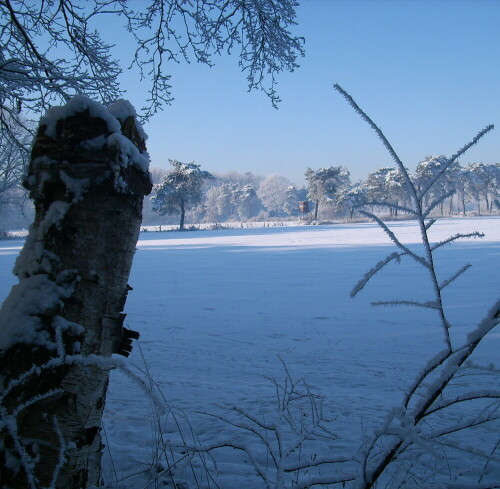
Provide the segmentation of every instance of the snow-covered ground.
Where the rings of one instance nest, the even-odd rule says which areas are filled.
[[[128,328],[141,331],[140,350],[136,345],[129,361],[143,369],[147,368],[168,402],[169,412],[158,418],[144,393],[128,377],[117,371],[112,373],[104,422],[106,438],[105,476],[108,483],[147,468],[154,458],[153,438],[158,436],[156,422],[161,421],[164,442],[181,443],[180,429],[188,444],[193,444],[191,428],[200,442],[214,444],[235,434],[218,416],[236,420],[237,411],[228,411],[233,405],[268,420],[272,413],[276,389],[269,377],[284,385],[283,359],[294,379],[305,378],[312,392],[322,397],[324,417],[339,439],[318,441],[303,448],[302,458],[354,455],[362,441],[400,399],[412,379],[430,357],[444,348],[443,336],[433,311],[410,308],[371,308],[371,301],[398,299],[432,300],[427,272],[410,260],[391,265],[352,300],[348,293],[367,270],[395,249],[386,235],[374,224],[344,224],[331,226],[197,231],[186,233],[141,233],[130,280],[132,288],[126,306]],[[500,218],[440,219],[432,228],[431,237],[435,242],[459,232],[483,231],[485,238],[459,241],[437,252],[437,270],[444,279],[469,261],[473,266],[463,277],[444,291],[444,300],[451,321],[453,338],[458,343],[500,295]],[[226,449],[215,452],[218,474],[211,472],[223,489],[260,488],[247,456]],[[4,298],[15,280],[10,271],[23,240],[0,241],[0,299]],[[200,487],[209,487],[197,457],[187,466],[185,457],[173,470],[178,481],[190,480],[193,488],[193,469]],[[499,365],[500,334],[496,331],[474,357],[477,363]],[[419,235],[412,221],[392,222],[391,227],[403,243],[418,250]],[[124,486],[144,487],[145,473],[120,482]],[[245,443],[256,451],[257,442],[248,436]],[[498,462],[488,470],[500,470]],[[166,467],[165,457],[158,466]]]

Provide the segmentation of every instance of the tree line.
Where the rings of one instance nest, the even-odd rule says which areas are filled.
[[[247,173],[230,172],[225,174],[213,174],[201,169],[199,165],[171,160],[172,170],[154,168],[152,173],[155,186],[151,201],[145,203],[143,224],[174,223],[179,217],[182,230],[186,218],[191,222],[214,222],[259,220],[300,216],[299,202],[307,202],[303,216],[309,219],[353,218],[357,208],[368,205],[374,213],[396,217],[404,214],[409,205],[410,198],[402,173],[395,167],[384,167],[371,172],[364,181],[351,182],[349,170],[341,165],[316,169],[308,168],[305,172],[306,186],[298,187],[285,177],[276,174],[265,177]],[[417,189],[422,192],[435,176],[443,172],[438,185],[433,185],[427,195],[428,201],[439,200],[433,211],[434,215],[473,214],[490,214],[499,212],[500,163],[471,163],[463,167],[457,162],[444,174],[443,169],[447,161],[446,156],[428,156],[418,164],[411,178]],[[157,215],[168,216],[161,221]]]
[[[258,220],[304,216],[309,219],[353,218],[357,207],[370,205],[372,211],[394,217],[404,215],[409,202],[408,191],[400,171],[393,167],[384,167],[371,172],[364,181],[351,182],[349,170],[341,165],[315,169],[308,168],[305,172],[306,186],[297,187],[286,177],[275,174],[264,177],[248,172],[211,173],[201,169],[200,165],[169,160],[172,166],[170,170],[156,167],[151,170],[152,179],[155,186],[152,198],[145,200],[143,224],[162,224],[180,222],[182,229],[186,220],[192,223]],[[500,212],[500,163],[473,163],[463,166],[456,162],[439,180],[439,185],[434,185],[428,195],[428,200],[443,197],[434,211],[436,215],[496,214]],[[15,226],[27,225],[33,214],[22,185],[26,162],[26,154],[7,139],[0,137],[0,229]],[[441,171],[446,160],[446,156],[428,156],[418,164],[411,178],[420,192]],[[308,202],[305,213],[299,212],[299,202]]]

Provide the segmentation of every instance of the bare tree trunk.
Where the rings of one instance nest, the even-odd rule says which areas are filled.
[[[180,203],[181,210],[180,223],[180,231],[182,231],[184,230],[185,212],[185,205],[184,200],[181,200]]]
[[[0,386],[1,414],[12,424],[2,430],[4,445],[0,458],[0,478],[3,485],[17,488],[52,487],[68,489],[90,488],[99,484],[102,446],[100,432],[112,353],[129,354],[131,333],[123,327],[125,301],[129,287],[127,283],[140,227],[143,197],[151,191],[148,169],[138,164],[146,158],[144,139],[132,115],[117,115],[118,119],[100,105],[81,97],[77,105],[69,103],[63,110],[72,115],[58,119],[57,124],[42,119],[34,147],[26,185],[35,203],[36,217],[15,268],[19,280],[0,310],[0,367],[4,383]]]
[[[315,209],[314,218],[316,221],[318,217],[319,201],[320,200],[317,200],[315,204]]]

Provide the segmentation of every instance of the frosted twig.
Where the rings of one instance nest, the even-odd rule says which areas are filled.
[[[450,197],[454,195],[456,191],[452,190],[440,196],[429,204],[425,210],[422,214],[423,219],[425,219],[429,216],[433,209],[445,200]],[[426,229],[428,229],[427,226]]]
[[[334,84],[334,89],[342,95],[353,109],[360,115],[362,119],[366,121],[375,132],[386,148],[393,159],[396,163],[404,177],[407,184],[413,188],[413,185],[402,162],[381,130],[361,108],[357,104],[351,96],[338,84]]]
[[[430,189],[436,182],[446,171],[451,165],[455,161],[480,140],[483,136],[489,132],[494,129],[494,125],[490,124],[478,133],[470,142],[465,145],[459,150],[450,158],[447,161],[428,183],[421,191],[418,195],[419,201],[423,200],[422,199]]]
[[[16,417],[18,416],[20,412],[32,405],[45,399],[64,392],[62,389],[52,389],[45,393],[36,395],[26,401],[18,406],[13,410],[12,415]]]
[[[444,401],[440,404],[427,411],[425,416],[428,416],[437,412],[441,410],[457,404],[476,400],[485,399],[500,399],[500,391],[480,391],[476,392],[470,392],[454,398],[448,401]]]
[[[53,418],[54,429],[59,441],[59,450],[58,461],[55,467],[53,472],[52,479],[49,489],[55,489],[58,477],[60,472],[66,461],[65,455],[67,446],[58,421],[56,415]]]
[[[471,233],[467,233],[465,234],[461,233],[457,233],[457,234],[438,243],[433,245],[431,248],[432,252],[441,247],[445,245],[453,242],[459,239],[476,238],[482,238],[485,236],[483,233],[477,232],[473,232]]]
[[[481,483],[487,468],[491,460],[489,458],[485,463],[482,471],[480,476],[478,480],[478,483]],[[495,451],[499,448],[500,444],[500,439],[499,439],[491,451],[490,455],[493,455]]]
[[[263,429],[271,431],[275,429],[275,428],[274,424],[268,424],[260,420],[253,416],[245,410],[241,408],[234,406],[233,405],[232,409],[242,415],[242,416]]]
[[[157,408],[160,415],[166,413],[165,407],[161,400],[148,386],[143,379],[133,372],[121,362],[114,366],[129,378],[134,381],[153,403],[156,408]]]
[[[324,476],[314,476],[306,479],[291,486],[290,489],[308,489],[314,486],[328,486],[334,484],[342,484],[342,487],[346,487],[345,484],[355,480],[355,477],[349,475],[343,476],[331,477],[333,476],[322,475]]]
[[[19,437],[17,430],[17,421],[15,417],[11,416],[6,416],[4,420],[9,434],[13,441],[15,450],[16,450],[19,456],[21,465],[22,466],[31,489],[37,489],[38,482],[33,472],[35,465],[35,461],[26,451]]]
[[[384,231],[398,248],[400,248],[406,255],[410,256],[426,268],[430,269],[430,264],[422,257],[418,255],[413,252],[407,247],[401,243],[395,235],[383,221],[377,216],[369,212],[362,210],[358,211],[358,212],[370,218],[376,222]]]
[[[353,207],[358,208],[369,206],[374,206],[387,207],[396,210],[400,211],[405,212],[415,217],[418,214],[415,210],[408,207],[386,201],[369,201],[359,205]]]
[[[400,257],[406,253],[401,253],[393,252],[384,259],[380,261],[366,273],[362,279],[358,282],[352,290],[350,294],[351,297],[355,297],[366,285],[373,276],[384,268],[388,264],[394,260],[400,262]]]
[[[488,126],[471,141],[445,162],[441,170],[421,192],[417,192],[404,165],[381,130],[339,85],[333,86],[370,126],[381,140],[402,173],[415,208],[413,213],[417,218],[426,257],[417,255],[403,245],[383,221],[375,215],[363,210],[359,212],[375,221],[403,253],[393,253],[373,267],[358,283],[352,291],[351,296],[356,295],[374,275],[389,263],[406,254],[428,269],[435,297],[435,300],[427,302],[409,301],[393,301],[377,302],[372,305],[408,305],[436,309],[440,317],[447,349],[432,360],[418,377],[407,394],[400,411],[389,414],[382,429],[376,432],[367,446],[362,461],[362,470],[357,487],[364,489],[373,488],[389,466],[402,457],[418,439],[417,427],[422,427],[423,421],[428,415],[460,403],[477,399],[497,398],[496,392],[490,390],[484,395],[469,393],[435,405],[460,369],[484,338],[500,320],[500,300],[497,301],[477,328],[467,336],[467,344],[457,349],[453,348],[449,331],[450,325],[446,317],[441,295],[441,290],[454,281],[468,269],[468,264],[449,278],[439,284],[434,263],[433,252],[440,247],[462,237],[479,237],[481,233],[473,233],[466,235],[459,234],[432,246],[429,241],[428,231],[436,220],[425,222],[430,212],[452,194],[451,192],[436,199],[423,212],[422,207],[423,198],[448,167],[463,154],[494,126]],[[488,413],[473,420],[466,420],[463,425],[456,425],[436,436],[471,428],[498,418]],[[401,480],[401,484],[396,479],[388,481],[398,487],[403,484],[408,487],[406,478]],[[410,408],[411,401],[415,399],[416,394],[421,395],[421,399]],[[391,427],[391,423],[399,418],[401,425]],[[376,446],[381,449],[376,453]],[[428,379],[430,384],[424,384]]]
[[[370,303],[373,306],[410,306],[438,310],[439,308],[435,301],[422,302],[406,300],[397,300],[393,301],[379,301]]]
[[[289,465],[285,465],[283,468],[284,472],[293,472],[301,470],[319,466],[321,465],[334,464],[349,463],[353,461],[352,457],[347,458],[343,457],[337,458],[317,458],[310,462],[306,462]]]
[[[431,226],[436,222],[436,219],[434,218],[432,219],[430,219],[425,225],[425,230],[428,231]]]
[[[472,265],[469,263],[460,268],[457,272],[447,279],[442,282],[439,286],[440,290],[442,290],[454,281],[469,269]]]
[[[455,450],[475,455],[475,456],[491,461],[500,462],[500,457],[493,457],[492,455],[477,448],[469,447],[464,447],[462,444],[451,441],[451,439],[447,438],[443,440],[435,438],[450,434],[460,430],[469,429],[469,426],[465,426],[458,427],[457,425],[456,429],[451,429],[447,432],[433,437],[432,442],[436,444],[451,448]],[[482,423],[487,422],[490,420],[486,420],[479,422],[475,423],[476,425]]]

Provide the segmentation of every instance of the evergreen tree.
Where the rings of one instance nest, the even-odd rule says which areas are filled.
[[[203,195],[203,184],[205,180],[214,179],[210,172],[201,170],[199,165],[192,163],[182,163],[176,160],[168,160],[174,169],[164,177],[161,183],[154,186],[153,195],[151,198],[153,211],[161,215],[180,213],[180,231],[184,230],[185,213],[188,207],[195,205],[201,202]]]
[[[318,211],[320,202],[325,203],[335,203],[337,196],[341,190],[349,186],[350,180],[350,175],[348,170],[342,166],[332,167],[326,168],[320,168],[316,171],[309,168],[305,171],[305,176],[308,183],[308,198],[315,202],[315,210],[314,219],[318,219]]]

